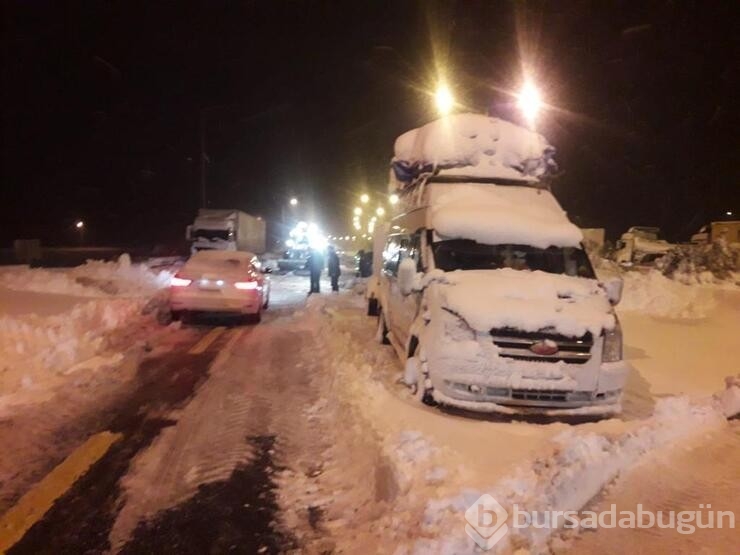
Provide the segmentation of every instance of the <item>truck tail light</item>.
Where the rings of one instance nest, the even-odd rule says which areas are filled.
[[[253,290],[258,288],[259,284],[255,281],[239,281],[234,283],[235,288],[242,290]]]
[[[171,278],[170,286],[175,287],[185,287],[189,286],[192,282],[192,280],[179,277],[180,276],[176,275]]]

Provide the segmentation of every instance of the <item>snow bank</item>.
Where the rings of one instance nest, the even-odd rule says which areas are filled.
[[[395,155],[393,163],[397,178],[403,181],[410,181],[410,177],[423,171],[438,169],[441,175],[448,174],[482,177],[496,177],[510,179],[537,179],[556,166],[552,158],[555,151],[543,136],[527,129],[502,120],[479,114],[466,113],[450,115],[409,131],[398,137],[395,144]]]
[[[725,378],[726,389],[717,396],[724,415],[728,418],[734,417],[740,415],[740,373],[735,376],[729,376]]]
[[[734,284],[737,280],[736,272],[740,267],[740,249],[733,248],[724,241],[720,240],[706,245],[672,245],[667,254],[656,261],[656,268],[672,279],[688,284],[705,284],[720,283],[726,280]]]
[[[666,277],[656,270],[651,270],[646,273],[631,271],[623,273],[624,286],[622,299],[619,305],[620,311],[636,311],[652,316],[682,319],[691,319],[704,318],[715,306],[716,302],[711,290],[702,287],[683,284]]]
[[[434,276],[442,277],[447,282],[440,284],[445,306],[460,316],[475,330],[486,332],[493,328],[511,327],[524,331],[533,332],[546,328],[552,328],[564,335],[578,337],[589,331],[597,337],[603,329],[612,329],[616,323],[604,291],[595,280],[548,273],[540,271],[521,271],[505,268],[496,270],[456,271]]]
[[[463,531],[464,513],[483,493],[491,494],[511,515],[514,504],[521,511],[543,515],[543,511],[579,511],[607,485],[620,475],[634,467],[655,451],[680,441],[687,441],[713,429],[718,429],[726,425],[726,420],[715,404],[708,402],[692,402],[686,396],[658,400],[654,415],[637,426],[620,434],[581,433],[577,428],[570,428],[553,439],[550,453],[531,462],[485,491],[463,490],[456,496],[430,501],[427,506],[423,527],[425,538],[416,542],[411,551],[418,553],[477,553],[478,549]],[[523,547],[533,552],[546,552],[552,534],[557,532],[557,528],[517,528],[510,525],[508,534],[492,548],[491,553],[506,553]]]
[[[144,301],[139,299],[115,299],[111,300],[95,300],[78,304],[68,311],[61,314],[43,317],[32,314],[18,317],[0,316],[0,406],[12,404],[15,393],[45,389],[48,384],[77,364],[97,356],[106,351],[110,335],[127,326],[140,315]]]
[[[59,270],[21,268],[0,272],[0,285],[12,290],[62,294],[83,297],[139,297],[148,296],[160,289],[169,285],[171,273],[167,271],[153,272],[144,264],[132,264],[129,256],[125,253],[115,262],[110,262],[90,260],[83,265],[71,269]]]
[[[517,244],[545,248],[552,246],[565,247],[579,247],[583,237],[581,230],[569,221],[565,213],[549,191],[530,187],[488,185],[484,187],[459,185],[453,191],[441,195],[436,201],[432,210],[432,226],[438,234],[447,238],[469,238],[485,244]]]
[[[115,262],[90,261],[79,267],[63,270],[13,268],[0,272],[0,286],[10,290],[16,304],[29,303],[29,309],[19,314],[0,310],[0,406],[9,406],[47,393],[68,374],[72,373],[84,363],[85,367],[114,364],[118,357],[107,358],[114,336],[119,332],[124,332],[143,319],[142,311],[149,298],[168,285],[171,274],[167,271],[153,272],[143,265],[132,264],[128,255],[123,255]],[[36,313],[41,304],[50,303],[53,299],[63,309],[53,314],[43,315]],[[22,292],[34,292],[32,300],[16,299],[24,296]]]

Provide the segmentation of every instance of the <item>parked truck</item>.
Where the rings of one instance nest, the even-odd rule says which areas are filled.
[[[202,250],[228,250],[250,252],[256,254],[261,254],[265,252],[266,240],[266,227],[265,222],[262,218],[253,216],[241,211],[233,209],[200,209],[193,223],[187,227],[186,236],[188,240],[192,241],[191,249],[192,253]]]
[[[614,258],[617,263],[624,266],[631,266],[634,264],[648,264],[653,263],[656,259],[665,255],[674,245],[660,238],[661,232],[658,227],[634,226],[628,229],[617,242]]]

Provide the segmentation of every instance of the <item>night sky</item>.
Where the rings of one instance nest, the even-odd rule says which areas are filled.
[[[208,194],[210,207],[234,207],[275,220],[292,194],[332,233],[348,230],[355,196],[364,190],[384,193],[395,136],[435,117],[428,92],[442,70],[460,103],[475,112],[507,113],[526,66],[553,107],[543,117],[539,128],[556,147],[562,172],[553,189],[578,225],[605,227],[612,238],[630,225],[659,225],[671,239],[685,239],[701,225],[729,211],[740,212],[739,74],[740,46],[737,12],[733,2],[604,2],[590,1],[516,2],[294,1],[265,0],[260,2],[40,2],[3,2],[3,140],[0,247],[17,238],[40,238],[46,244],[75,243],[74,220],[86,220],[89,241],[108,245],[177,244],[199,205],[199,119],[205,116],[208,160]]]

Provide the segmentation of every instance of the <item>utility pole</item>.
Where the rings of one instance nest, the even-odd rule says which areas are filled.
[[[206,129],[207,119],[206,114],[207,108],[205,108],[200,110],[200,120],[199,124],[200,130],[200,184],[201,208],[207,208],[207,166],[206,143]]]

